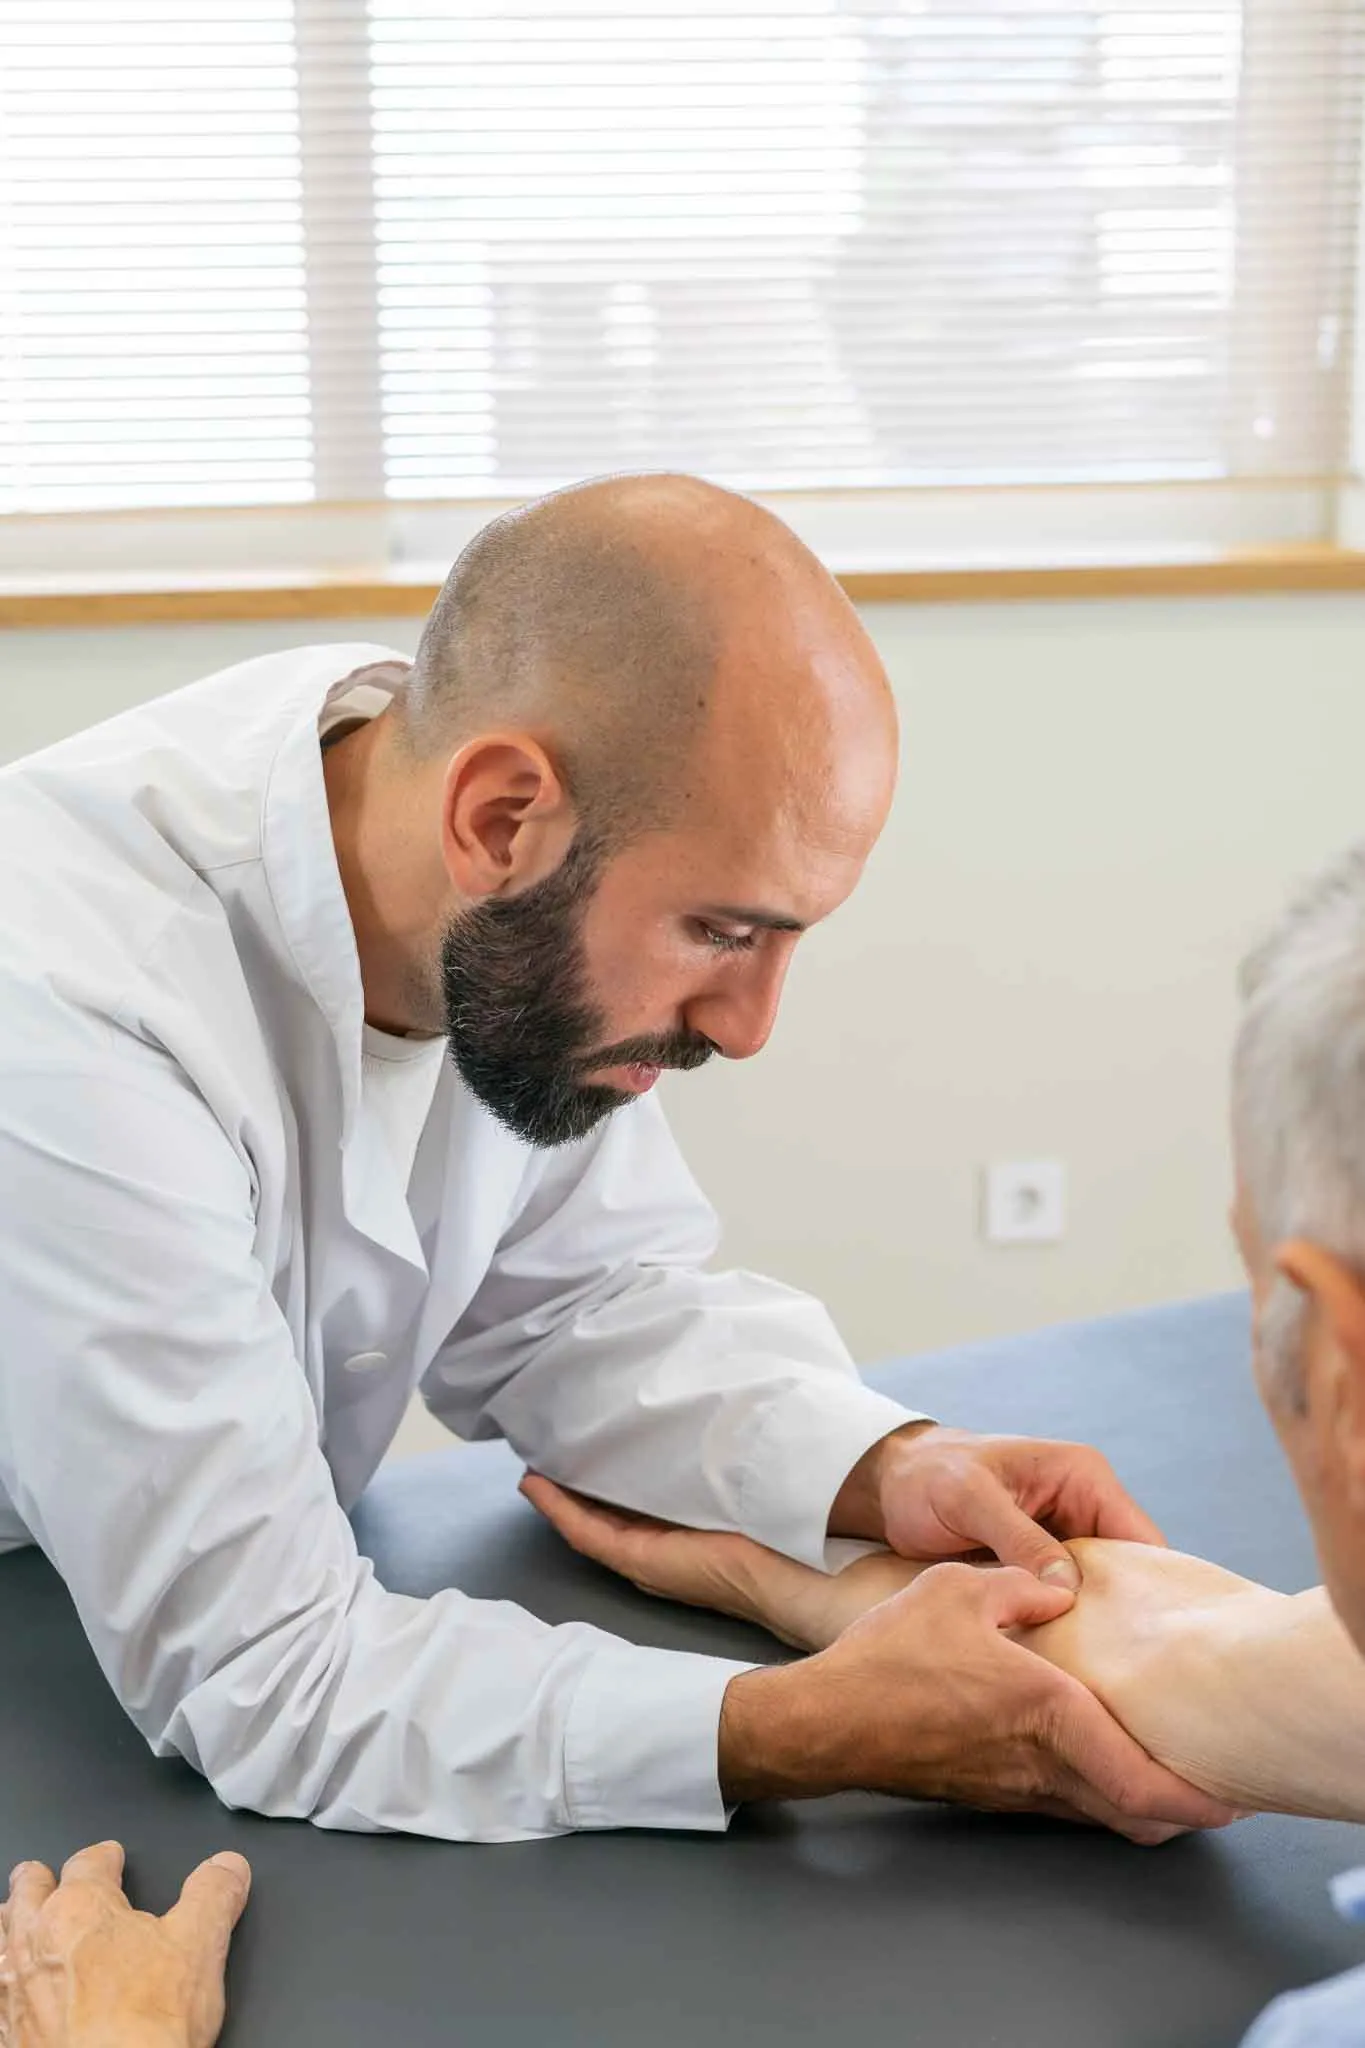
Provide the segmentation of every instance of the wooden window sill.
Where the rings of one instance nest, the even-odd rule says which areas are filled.
[[[1313,544],[1191,554],[1165,559],[1137,557],[1047,562],[984,562],[843,571],[838,578],[849,597],[860,603],[955,603],[1365,590],[1365,552]],[[312,571],[269,575],[0,579],[0,629],[89,628],[127,625],[426,615],[439,586],[430,571],[360,570],[322,574]]]

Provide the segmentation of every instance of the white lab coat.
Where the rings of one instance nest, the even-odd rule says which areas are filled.
[[[462,1436],[506,1436],[521,1457],[570,1485],[693,1525],[735,1528],[819,1564],[829,1503],[856,1460],[907,1412],[861,1385],[823,1310],[810,1299],[754,1276],[704,1272],[716,1229],[652,1099],[628,1107],[578,1146],[538,1153],[503,1131],[445,1066],[405,1189],[360,1087],[363,992],[330,832],[316,724],[329,689],[360,666],[402,658],[367,644],[306,648],[242,664],[10,767],[0,786],[0,1549],[36,1541],[65,1578],[106,1678],[156,1752],[189,1758],[229,1804],[346,1827],[501,1840],[610,1825],[722,1826],[715,1741],[721,1696],[737,1665],[627,1645],[587,1625],[546,1626],[515,1607],[448,1591],[424,1601],[384,1591],[357,1553],[346,1514],[376,1469],[414,1388]]]

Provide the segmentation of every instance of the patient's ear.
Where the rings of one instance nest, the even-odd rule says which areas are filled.
[[[1274,1267],[1308,1299],[1308,1322],[1299,1362],[1303,1381],[1304,1426],[1312,1440],[1320,1474],[1333,1474],[1356,1508],[1365,1511],[1365,1283],[1355,1269],[1334,1254],[1307,1240],[1292,1239],[1274,1248]]]

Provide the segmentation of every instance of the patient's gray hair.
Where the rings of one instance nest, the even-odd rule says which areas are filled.
[[[1268,1247],[1293,1236],[1306,1236],[1365,1273],[1365,843],[1360,843],[1315,878],[1292,903],[1275,929],[1242,965],[1241,982],[1244,1010],[1233,1062],[1233,1129],[1241,1177],[1262,1242]],[[1260,1319],[1260,1348],[1273,1396],[1301,1408],[1303,1393],[1299,1360],[1306,1303],[1292,1283],[1277,1277]]]

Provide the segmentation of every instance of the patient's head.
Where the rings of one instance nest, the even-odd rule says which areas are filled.
[[[1260,1388],[1310,1514],[1329,1593],[1358,1645],[1365,1651],[1365,849],[1354,848],[1310,885],[1243,969],[1244,1013],[1234,1061],[1233,1132],[1239,1180],[1233,1220],[1253,1289],[1257,1375]]]
[[[883,669],[856,614],[831,576],[786,526],[751,501],[685,476],[606,479],[543,499],[486,527],[456,565],[428,622],[399,715],[407,773],[402,791],[438,876],[417,962],[417,1023],[445,1031],[469,1087],[520,1136],[544,1145],[576,1138],[649,1084],[659,1067],[754,1054],[767,1040],[797,936],[840,904],[856,882],[890,805],[897,759],[895,712]]]

